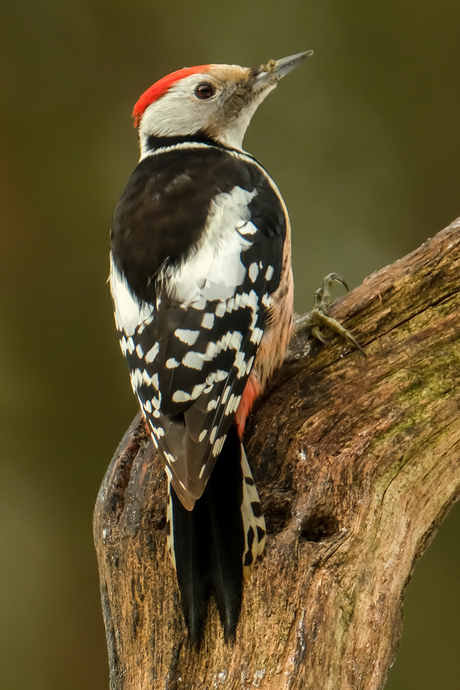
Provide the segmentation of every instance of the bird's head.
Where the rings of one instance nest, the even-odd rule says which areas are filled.
[[[158,139],[197,136],[208,138],[229,147],[241,149],[244,135],[251,119],[258,106],[275,87],[280,79],[311,55],[313,51],[308,51],[277,60],[273,60],[256,68],[248,68],[235,65],[223,65],[213,64],[181,69],[162,78],[147,90],[139,99],[134,107],[133,114],[140,138],[141,155],[155,147],[154,141]]]

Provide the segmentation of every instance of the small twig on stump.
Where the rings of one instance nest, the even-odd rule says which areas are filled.
[[[288,359],[253,414],[246,435],[247,450],[267,520],[268,536],[266,550],[246,588],[235,644],[225,645],[216,610],[211,609],[201,649],[197,652],[189,645],[180,607],[176,578],[165,549],[165,474],[138,416],[130,427],[111,462],[98,496],[94,518],[94,532],[100,572],[103,609],[107,633],[112,690],[243,688],[337,690],[383,688],[400,641],[403,594],[415,564],[460,493],[460,227],[459,220],[406,257],[370,276],[361,286],[332,305],[330,313],[352,331],[366,351],[366,359],[333,336],[331,347],[321,345],[301,333]]]

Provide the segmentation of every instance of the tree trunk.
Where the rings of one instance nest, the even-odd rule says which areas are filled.
[[[365,350],[367,358],[334,335],[327,347],[300,332],[285,363],[249,421],[244,442],[265,513],[268,533],[266,549],[246,587],[235,644],[225,644],[216,608],[212,605],[200,651],[191,648],[182,616],[175,574],[165,548],[166,480],[162,462],[156,457],[139,414],[125,435],[107,471],[95,506],[94,531],[108,644],[112,690],[199,690],[248,688],[334,690],[383,688],[401,637],[403,595],[414,566],[460,493],[460,221],[455,222],[408,256],[368,277],[361,286],[332,305],[329,313],[351,330]]]

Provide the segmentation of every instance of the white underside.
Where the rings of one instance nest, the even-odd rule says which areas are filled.
[[[114,305],[114,310],[116,325],[119,331],[123,330],[128,337],[133,335],[138,327],[152,317],[153,306],[149,304],[140,302],[133,294],[127,282],[126,277],[119,272],[113,260],[112,254],[110,254],[110,287]]]

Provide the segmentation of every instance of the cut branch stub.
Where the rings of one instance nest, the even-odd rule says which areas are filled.
[[[267,521],[268,536],[266,551],[244,591],[243,607],[235,645],[225,645],[216,610],[211,610],[202,647],[197,653],[189,645],[179,605],[177,583],[165,549],[165,477],[162,463],[156,458],[142,422],[138,417],[126,434],[106,474],[95,508],[94,529],[108,642],[112,690],[230,688],[311,689],[382,689],[397,650],[401,631],[402,598],[414,565],[460,491],[460,225],[458,221],[403,259],[369,277],[359,288],[333,304],[330,314],[349,328],[366,349],[367,359],[335,338],[325,347],[300,334],[290,356],[254,412],[247,429],[245,442]]]

